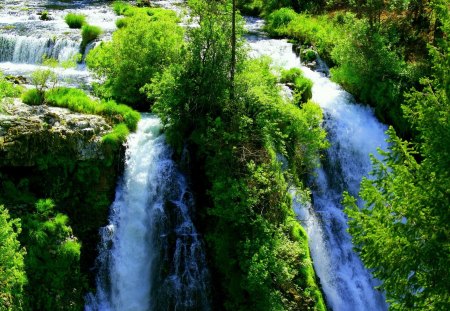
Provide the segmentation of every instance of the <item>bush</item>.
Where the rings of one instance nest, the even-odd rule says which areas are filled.
[[[130,9],[131,6],[129,4],[122,1],[115,1],[112,5],[114,12],[118,15],[125,15],[125,12]]]
[[[313,84],[311,80],[303,76],[303,74],[301,70],[297,68],[293,68],[291,69],[282,71],[281,76],[280,82],[288,84],[293,89],[294,93],[294,101],[299,104],[301,103],[305,103],[312,98],[312,88]]]
[[[86,20],[84,15],[72,13],[68,13],[65,18],[65,20],[69,27],[73,29],[74,28],[81,28],[85,23],[86,25]]]
[[[42,11],[40,14],[40,20],[46,21],[50,20],[50,16],[48,11]]]
[[[115,126],[112,132],[107,134],[102,137],[102,142],[107,145],[111,146],[112,150],[116,150],[125,142],[126,138],[129,134],[129,130],[127,126],[122,123]]]
[[[267,18],[266,30],[268,31],[270,35],[275,36],[280,36],[287,35],[286,27],[287,27],[289,23],[297,17],[297,13],[293,9],[287,8],[282,8],[270,14]]]
[[[117,20],[116,21],[115,23],[117,28],[119,28],[119,29],[127,26],[126,18],[122,18]]]
[[[177,24],[178,18],[173,11],[151,8],[134,8],[127,11],[128,16],[118,22],[119,29],[114,33],[111,41],[103,42],[89,52],[86,58],[87,65],[104,83],[95,87],[98,96],[113,99],[141,110],[147,111],[151,104],[146,95],[141,92],[141,88],[148,83],[169,64],[177,63],[183,46],[183,29]]]
[[[305,49],[307,50],[303,50],[301,56],[302,61],[310,62],[315,60],[316,58],[316,54],[314,50],[310,49]]]
[[[102,32],[102,30],[100,27],[86,24],[82,26],[82,31],[81,29],[82,35],[82,40],[81,47],[82,51],[84,51],[88,43],[89,43],[95,40],[99,37]]]
[[[42,93],[38,92],[38,90],[36,89],[31,89],[27,91],[22,95],[22,100],[25,104],[30,105],[36,106],[37,105],[41,105],[43,104],[45,99]]]

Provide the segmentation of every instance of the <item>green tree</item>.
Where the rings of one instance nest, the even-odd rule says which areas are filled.
[[[113,35],[112,41],[102,43],[88,54],[86,61],[89,68],[99,77],[106,80],[97,90],[103,97],[112,98],[118,101],[138,108],[147,110],[149,106],[148,98],[139,90],[146,84],[158,73],[162,72],[164,68],[170,64],[178,62],[183,44],[183,29],[177,23],[177,18],[174,12],[162,9],[136,8],[129,8],[126,12],[127,16],[123,22],[125,26],[117,30]]]
[[[374,166],[371,179],[364,179],[361,184],[360,196],[365,203],[361,211],[356,204],[356,199],[346,194],[344,200],[346,211],[350,218],[349,224],[354,243],[366,266],[372,270],[375,276],[383,281],[382,288],[386,291],[392,310],[448,310],[450,306],[450,232],[449,228],[450,218],[450,96],[450,58],[448,37],[444,36],[431,51],[434,64],[434,74],[432,78],[422,80],[424,87],[409,94],[404,109],[407,119],[411,122],[416,133],[416,140],[414,145],[400,139],[395,134],[392,128],[388,131],[391,148],[388,152],[380,152],[384,157],[383,161],[373,159]],[[437,7],[437,13],[443,22],[441,32],[448,34],[450,29],[448,6]]]
[[[25,250],[19,245],[18,236],[21,231],[20,219],[10,219],[8,211],[3,205],[0,205],[0,310],[21,310],[23,306],[23,287],[26,282],[26,276],[24,266],[24,260]]]
[[[29,282],[25,288],[28,306],[33,310],[83,310],[83,298],[86,282],[80,272],[80,251],[81,245],[73,235],[72,230],[68,224],[68,217],[54,211],[54,204],[51,199],[39,200],[36,204],[36,212],[25,217],[24,222],[25,244],[27,248],[27,254],[25,258],[26,269]]]

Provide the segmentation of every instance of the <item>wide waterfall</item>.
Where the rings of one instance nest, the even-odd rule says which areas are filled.
[[[111,8],[109,2],[105,0],[90,0],[66,1],[50,0],[46,1],[30,0],[26,1],[16,0],[4,0],[0,6],[0,71],[7,75],[31,77],[32,72],[46,67],[42,66],[44,57],[56,59],[61,65],[64,61],[77,59],[76,55],[80,52],[81,34],[81,29],[70,29],[63,18],[70,12],[84,15],[88,23],[100,27],[103,31],[100,40],[108,40],[116,29],[115,22],[118,18]],[[83,62],[75,67],[67,69],[60,67],[52,69],[58,74],[59,80],[58,85],[85,88],[89,89],[93,79]],[[48,20],[41,20],[39,14],[44,11],[48,11]],[[91,42],[87,47],[82,62],[86,55],[96,42]]]
[[[53,58],[61,62],[71,60],[79,51],[80,42],[78,42],[65,38],[40,38],[12,35],[0,35],[0,62],[26,63],[33,64],[41,63],[45,57]]]
[[[157,310],[209,310],[208,296],[209,276],[201,241],[191,219],[191,213],[194,206],[192,194],[189,192],[185,178],[177,169],[175,163],[171,159],[171,151],[165,142],[165,136],[160,134],[161,125],[159,119],[150,115],[144,115],[138,126],[137,132],[130,135],[127,143],[126,164],[123,180],[118,185],[115,201],[111,207],[110,224],[101,230],[102,239],[100,255],[98,259],[99,271],[97,279],[97,294],[88,296],[86,310],[136,311]]]
[[[301,68],[305,76],[313,81],[313,101],[319,104],[323,110],[325,119],[324,124],[331,146],[327,151],[326,159],[322,161],[322,167],[316,171],[316,176],[311,182],[313,204],[299,203],[304,200],[294,200],[294,209],[309,235],[309,243],[315,269],[324,292],[328,307],[334,311],[387,310],[384,295],[375,289],[377,283],[366,269],[352,248],[351,238],[347,232],[347,219],[341,207],[342,191],[347,190],[354,195],[358,194],[360,180],[371,171],[370,154],[376,154],[378,147],[386,150],[385,134],[386,126],[380,123],[369,108],[356,104],[350,95],[322,74],[301,65],[299,57],[294,53],[292,45],[285,40],[268,39],[260,32],[261,20],[248,18],[247,27],[252,33],[247,38],[254,57],[267,55],[272,58],[276,67],[287,68]]]

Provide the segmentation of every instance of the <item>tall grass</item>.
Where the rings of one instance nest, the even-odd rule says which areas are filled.
[[[72,13],[68,13],[65,17],[65,21],[68,25],[69,27],[73,29],[75,28],[79,29],[80,28],[84,25],[86,24],[86,19],[84,15]]]
[[[88,43],[92,42],[93,41],[99,37],[102,32],[102,30],[100,27],[86,24],[84,25],[83,25],[81,29],[82,39],[81,47],[82,51],[84,51]]]
[[[111,100],[109,101],[100,101],[92,99],[85,93],[81,90],[72,88],[60,87],[51,90],[47,92],[45,98],[48,105],[67,108],[73,111],[83,113],[102,115],[111,123],[116,124],[123,123],[130,131],[134,131],[140,118],[140,114],[128,106],[117,103]]]

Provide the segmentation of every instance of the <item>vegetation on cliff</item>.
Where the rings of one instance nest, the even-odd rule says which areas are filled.
[[[201,216],[216,284],[214,305],[225,310],[297,310],[301,309],[324,310],[325,306],[315,278],[309,254],[306,234],[294,216],[288,189],[291,182],[302,188],[301,178],[317,164],[319,150],[325,147],[325,132],[320,128],[321,112],[316,104],[303,102],[299,106],[282,100],[276,78],[271,72],[268,59],[248,60],[242,48],[243,40],[238,36],[236,43],[235,81],[230,81],[233,59],[230,44],[232,35],[230,6],[216,2],[190,1],[191,14],[198,19],[200,26],[189,29],[183,62],[171,66],[153,79],[152,84],[145,87],[151,99],[156,101],[153,109],[163,120],[169,141],[180,151],[186,143],[195,164],[193,175],[203,176],[205,180],[196,179],[199,199],[198,210]],[[287,159],[288,166],[283,169],[282,158]]]

